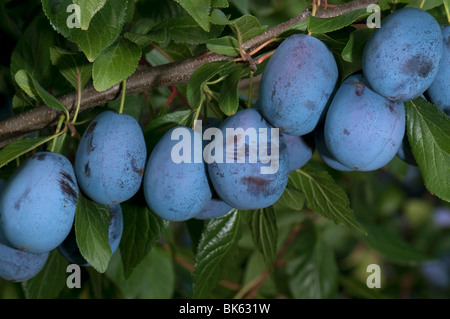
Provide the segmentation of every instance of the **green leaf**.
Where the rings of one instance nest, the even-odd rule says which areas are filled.
[[[220,35],[224,27],[220,25],[211,25],[209,33],[201,28],[194,19],[189,16],[182,16],[184,17],[169,18],[162,21],[155,26],[152,30],[154,32],[159,31],[157,30],[165,29],[169,38],[176,42],[186,43],[191,45],[204,44],[209,40],[215,38]]]
[[[392,262],[402,265],[414,266],[431,259],[418,250],[412,247],[407,243],[398,235],[386,229],[386,227],[380,226],[364,221],[360,221],[361,224],[367,232],[367,236],[361,238],[372,248],[376,250]]]
[[[9,144],[0,150],[0,168],[4,166],[15,159],[24,154],[53,139],[56,136],[52,136],[42,137],[26,138],[15,141]]]
[[[54,299],[58,297],[61,292],[66,286],[66,280],[68,275],[66,271],[68,263],[66,259],[56,250],[50,251],[49,257],[43,269],[34,277],[22,283],[23,290],[27,299]]]
[[[305,195],[294,186],[291,185],[291,179],[292,177],[290,175],[288,184],[279,200],[276,203],[276,205],[280,205],[294,210],[299,211],[304,208],[305,199]],[[292,173],[293,176],[296,173]]]
[[[124,298],[129,299],[168,299],[172,298],[175,288],[175,274],[173,262],[171,257],[166,250],[156,246],[150,252],[140,263],[129,277],[124,277],[124,270],[120,260],[120,253],[114,255],[106,273],[107,277],[111,279],[119,288]]]
[[[195,112],[188,110],[179,110],[162,115],[151,121],[143,130],[147,148],[148,151],[151,151],[156,144],[168,130],[177,125],[185,125],[189,119],[193,116]]]
[[[103,8],[107,1],[108,0],[72,0],[72,2],[80,7],[80,17],[77,17],[80,24],[81,29],[86,31],[89,27],[90,22],[93,17],[99,10]]]
[[[166,29],[161,29],[154,32],[150,32],[146,34],[132,33],[128,32],[124,34],[125,38],[132,42],[136,43],[140,48],[143,48],[153,42],[160,43],[164,43],[167,39]]]
[[[430,103],[420,98],[405,103],[407,121],[406,126],[408,137],[414,157],[422,174],[426,188],[432,193],[443,200],[450,202],[450,119],[442,110]]]
[[[20,70],[15,74],[14,79],[19,87],[25,92],[28,96],[37,101],[40,99],[39,95],[35,89],[33,83],[32,79],[28,72],[24,69],[23,69],[21,70]]]
[[[382,294],[377,290],[372,288],[368,288],[367,284],[361,282],[356,278],[349,278],[342,275],[339,278],[339,283],[343,286],[345,290],[349,295],[361,298],[370,299],[387,299],[387,296]]]
[[[251,218],[250,225],[253,241],[259,252],[263,255],[266,266],[269,270],[273,270],[273,265],[276,258],[278,236],[277,219],[276,210],[269,206],[268,208],[256,210],[251,212]]]
[[[239,102],[238,91],[238,86],[241,78],[249,73],[249,68],[247,67],[238,66],[232,69],[234,70],[224,79],[220,92],[219,108],[222,112],[228,116],[234,114],[238,110]]]
[[[212,8],[227,8],[229,6],[228,1],[229,0],[212,0],[211,5]]]
[[[178,3],[189,13],[202,29],[208,32],[210,31],[209,17],[211,8],[211,0],[174,0]]]
[[[138,45],[125,39],[122,39],[104,51],[94,62],[92,72],[94,88],[95,87],[97,91],[104,91],[121,82],[131,75],[136,69],[142,53]]]
[[[193,278],[193,284],[194,298],[206,298],[209,294],[216,286],[222,274],[223,268],[223,264],[237,240],[240,217],[238,211],[234,210],[225,216],[209,220],[206,224],[200,241],[198,245],[197,252],[195,259]]]
[[[349,205],[349,199],[343,188],[336,183],[327,171],[318,171],[308,164],[291,174],[291,180],[294,186],[305,194],[306,201],[306,205],[315,212],[337,223],[344,223],[356,230],[364,233],[363,229],[356,220],[353,212]]]
[[[232,61],[215,61],[203,65],[194,71],[194,73],[192,74],[187,87],[187,98],[191,106],[195,109],[199,108],[204,101],[205,95],[203,90],[208,81],[212,80],[216,76],[225,74],[236,64]]]
[[[44,12],[56,31],[60,33],[69,40],[76,43],[84,53],[90,62],[94,61],[104,49],[114,43],[120,34],[124,25],[127,13],[127,0],[123,0],[107,1],[103,7],[94,15],[89,24],[89,30],[84,30],[73,26],[68,23],[73,13],[66,12],[68,6],[72,4],[72,0],[41,0]]]
[[[138,206],[127,203],[121,204],[123,213],[124,223],[122,238],[120,244],[120,250],[122,258],[123,270],[125,278],[130,278],[134,270],[148,254],[156,243],[161,237],[166,228],[168,227],[169,223],[152,213],[147,206]]]
[[[406,6],[406,7],[410,7],[419,8],[422,10],[427,11],[435,7],[442,5],[443,1],[444,0],[428,0],[424,1],[420,0],[412,0]],[[422,4],[422,8],[421,6]]]
[[[351,24],[356,20],[361,17],[367,14],[366,9],[359,9],[336,17],[328,18],[319,18],[312,16],[308,16],[308,30],[312,33],[326,33],[338,30]]]
[[[86,58],[84,54],[80,53],[71,52],[54,46],[50,48],[50,58],[52,63],[75,89],[78,89],[78,77],[80,80],[80,87],[82,90],[90,79],[92,74],[92,65]]]
[[[15,76],[16,81],[20,81],[17,83],[24,85],[24,92],[30,91],[34,95],[37,93],[44,103],[48,106],[64,113],[65,113],[67,120],[69,117],[69,113],[67,109],[57,98],[52,95],[41,86],[28,71],[24,70],[19,70]]]
[[[341,54],[343,59],[348,62],[358,64],[361,68],[362,55],[364,47],[368,39],[372,33],[374,29],[360,29],[352,32],[348,41],[346,45]]]
[[[14,78],[16,73],[20,70],[23,69],[27,70],[40,84],[46,88],[49,88],[52,84],[54,80],[52,73],[52,65],[50,59],[49,47],[53,46],[55,42],[55,34],[45,17],[42,16],[35,19],[21,36],[11,55],[10,72],[12,78]]]
[[[238,45],[238,41],[234,38],[230,36],[226,36],[220,38],[212,39],[207,42],[207,47],[210,51],[230,56],[235,56],[239,55]]]
[[[263,33],[268,26],[261,26],[259,20],[254,16],[247,14],[232,21],[230,21],[232,25],[238,29],[240,34],[242,38],[242,42],[247,41]]]
[[[100,273],[104,273],[108,266],[111,255],[111,249],[109,243],[109,228],[110,218],[108,206],[97,203],[88,199],[79,191],[75,217],[75,232],[77,245],[82,255],[90,265]]]
[[[337,290],[338,274],[338,270],[332,248],[323,241],[313,223],[307,220],[291,245],[293,248],[292,256],[288,261],[286,270],[289,276],[288,284],[291,292],[294,298],[303,299],[322,299],[331,298]]]

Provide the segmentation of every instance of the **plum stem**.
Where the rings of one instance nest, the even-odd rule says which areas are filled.
[[[65,119],[65,116],[63,115],[62,114],[59,118],[59,120],[56,129],[54,137],[51,148],[51,150],[49,151],[53,152],[55,151],[56,143],[57,139],[55,138],[61,134],[58,133],[60,133],[62,125]],[[65,132],[65,129],[64,130]]]
[[[250,70],[249,77],[249,88],[248,95],[247,108],[251,108],[252,104],[253,82],[253,78],[254,72]]]
[[[72,120],[72,124],[76,122],[80,107],[81,103],[82,92],[81,87],[81,75],[77,67],[77,103],[74,115]]]
[[[119,110],[119,114],[123,114],[124,105],[125,101],[126,91],[126,79],[122,81],[122,93],[120,106]]]

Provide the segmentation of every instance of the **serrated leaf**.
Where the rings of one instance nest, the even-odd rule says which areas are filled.
[[[87,30],[89,27],[90,22],[94,15],[102,8],[103,8],[107,1],[108,0],[72,0],[73,4],[75,4],[79,6],[80,10],[80,15],[78,18],[82,30]]]
[[[292,183],[296,188],[304,193],[306,200],[306,205],[317,213],[337,223],[343,223],[360,232],[364,233],[364,229],[360,226],[356,220],[353,212],[349,205],[349,199],[343,188],[337,184],[327,171],[319,171],[314,169],[311,165],[307,164],[290,175]]]
[[[66,271],[68,263],[66,259],[60,255],[57,250],[50,251],[49,257],[43,269],[34,277],[22,283],[23,290],[27,299],[53,299],[57,298],[66,285],[67,273]]]
[[[9,144],[0,150],[0,168],[22,155],[32,150],[49,141],[56,136],[47,136],[49,137],[44,137],[26,138],[15,141]]]
[[[442,199],[450,202],[450,119],[444,112],[434,105],[420,98],[405,103],[406,113],[406,127],[409,141],[411,146],[412,152],[422,174],[426,188],[432,193]]]
[[[201,107],[205,97],[203,90],[208,81],[209,81],[218,75],[223,75],[227,73],[234,65],[234,61],[215,61],[203,65],[194,71],[190,78],[189,82],[187,86],[187,98],[191,106],[195,109]]]
[[[209,220],[206,224],[200,241],[198,245],[197,252],[195,259],[193,278],[193,284],[194,298],[204,298],[208,296],[211,291],[215,288],[222,274],[223,264],[237,240],[240,217],[238,211],[234,210],[225,216]]]
[[[300,211],[304,206],[305,201],[305,197],[303,193],[299,191],[296,187],[292,186],[288,181],[288,184],[279,200],[276,203],[276,205],[281,205],[288,208],[298,211]],[[289,177],[289,181],[290,181],[291,177]]]
[[[376,250],[392,262],[396,264],[413,266],[429,260],[427,256],[418,250],[412,247],[396,234],[388,230],[384,227],[373,224],[366,221],[359,221],[367,232],[367,236],[361,238],[371,247]]]
[[[111,255],[111,250],[109,242],[109,229],[110,217],[108,205],[103,205],[90,200],[84,196],[80,191],[79,193],[75,216],[75,226],[76,242],[82,255],[89,264],[96,270],[101,273],[105,272],[108,266]]]
[[[90,21],[88,30],[83,30],[70,24],[71,14],[66,12],[68,6],[72,4],[72,0],[41,0],[44,12],[55,30],[71,41],[77,43],[90,62],[94,61],[104,49],[108,47],[115,42],[121,32],[126,19],[127,9],[127,0],[123,0],[107,1],[101,10],[100,9]]]
[[[338,270],[332,248],[321,239],[320,235],[312,222],[308,221],[304,223],[302,228],[292,244],[293,249],[292,256],[289,260],[286,269],[289,276],[289,280],[288,284],[291,292],[294,298],[305,299],[322,299],[331,298],[337,290]]]
[[[359,9],[336,17],[328,18],[320,18],[312,16],[308,16],[308,30],[312,33],[326,33],[338,30],[351,24],[356,20],[361,17],[367,14],[366,9]]]
[[[210,31],[209,17],[211,8],[211,0],[174,0],[181,5],[186,12],[195,20],[202,29],[208,32]]]
[[[207,47],[210,51],[229,56],[235,56],[239,55],[238,42],[236,39],[230,36],[226,36],[220,38],[212,39],[207,42]]]
[[[275,261],[277,249],[278,233],[276,213],[272,206],[267,208],[256,210],[249,213],[251,214],[250,227],[253,241],[259,252],[263,255],[266,266],[269,270],[273,270],[273,265]]]
[[[69,113],[67,109],[57,98],[52,95],[41,86],[27,70],[20,70],[15,74],[15,79],[20,81],[20,84],[24,85],[25,92],[30,92],[34,95],[37,93],[42,101],[48,106],[64,113],[65,113],[67,120],[69,117]]]
[[[219,107],[222,112],[227,115],[231,115],[235,113],[238,109],[239,104],[238,91],[238,86],[241,78],[249,73],[249,67],[236,67],[224,80],[221,88],[220,93]]]
[[[124,224],[122,238],[120,244],[120,250],[122,258],[123,271],[125,278],[129,278],[132,274],[134,270],[148,254],[152,248],[160,238],[170,223],[162,219],[151,212],[147,206],[137,206],[127,203],[123,203],[122,208],[124,220]]]
[[[54,66],[57,67],[60,72],[75,89],[78,89],[78,76],[80,80],[80,87],[82,90],[89,80],[90,80],[92,72],[92,65],[86,58],[84,54],[71,52],[54,46],[50,48],[50,58]]]
[[[162,21],[158,24],[151,30],[155,32],[164,28],[167,32],[167,36],[171,39],[176,42],[186,43],[191,45],[204,44],[209,40],[215,38],[220,35],[224,27],[220,25],[212,25],[209,32],[205,31],[198,25],[194,19],[189,16],[179,17],[166,19]]]
[[[136,69],[142,53],[138,45],[125,39],[122,39],[114,44],[103,52],[94,62],[92,72],[94,88],[95,87],[97,91],[104,91],[121,82],[131,75]]]

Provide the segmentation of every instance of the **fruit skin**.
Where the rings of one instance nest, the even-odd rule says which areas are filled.
[[[444,45],[443,53],[441,63],[437,74],[434,80],[428,89],[427,93],[432,103],[434,104],[444,111],[448,115],[446,116],[450,116],[450,52],[450,25],[442,26],[442,33]]]
[[[221,125],[220,129],[224,138],[223,150],[224,156],[222,163],[215,161],[207,165],[210,179],[214,189],[222,200],[232,207],[239,209],[255,209],[267,207],[275,203],[281,196],[287,184],[289,169],[289,159],[287,150],[283,135],[279,134],[279,146],[278,169],[275,173],[269,174],[261,174],[261,167],[270,165],[261,163],[259,155],[256,163],[250,163],[249,158],[249,151],[245,155],[244,163],[239,163],[235,160],[237,155],[235,152],[233,163],[226,162],[226,132],[227,128],[241,128],[245,131],[249,128],[253,128],[258,132],[259,128],[263,128],[267,129],[267,139],[270,146],[271,140],[270,136],[272,128],[256,109],[245,109],[237,112],[233,115],[227,118]],[[238,135],[236,140],[243,142],[242,139],[246,135]],[[261,147],[258,140],[258,150]],[[248,145],[248,140],[244,142]]]
[[[30,279],[40,272],[47,262],[49,254],[48,252],[37,254],[35,254],[19,250],[8,246],[0,241],[0,277],[3,279],[14,282],[22,282]]]
[[[145,164],[147,153],[143,132],[138,122],[132,117],[126,114],[121,114],[111,111],[105,111],[94,118],[84,133],[77,150],[75,160],[75,169],[81,190],[93,201],[103,204],[111,204],[120,203],[129,199],[136,194],[140,187],[144,173]]]
[[[155,146],[151,153],[147,162],[143,184],[145,198],[150,209],[156,214],[162,218],[171,221],[183,221],[192,218],[200,212],[212,198],[205,165],[201,156],[200,162],[195,163],[193,155],[195,138],[199,139],[200,151],[202,147],[201,134],[187,127],[177,126],[165,133]],[[191,144],[191,163],[182,162],[178,164],[174,162],[171,156],[172,148],[183,141],[176,136],[175,140],[171,140],[171,135],[176,129],[180,129],[189,134],[191,139],[186,142]]]
[[[57,247],[68,235],[73,224],[78,196],[78,190],[76,178],[72,165],[68,159],[60,154],[48,152],[38,152],[26,160],[14,173],[9,179],[0,197],[0,226],[5,237],[9,243],[18,249],[34,253],[48,252]]]
[[[109,238],[109,242],[111,250],[111,255],[113,255],[116,251],[119,246],[120,242],[123,232],[123,215],[122,210],[120,204],[113,204],[109,206],[110,216],[109,233],[108,231]],[[75,227],[73,226],[69,234],[63,242],[57,248],[61,255],[65,257],[70,263],[76,264],[84,266],[89,266],[89,265],[82,255],[76,242]]]
[[[345,166],[336,160],[334,156],[331,154],[326,145],[324,137],[324,131],[323,124],[317,127],[314,132],[314,137],[315,145],[320,156],[323,161],[330,167],[336,170],[343,171],[352,171],[354,170],[350,168]]]
[[[304,136],[297,136],[282,134],[284,138],[288,152],[289,156],[289,171],[294,171],[302,167],[311,159],[314,149],[314,147],[310,141]]]
[[[338,78],[338,70],[336,62],[332,53],[326,45],[315,37],[301,34],[297,34],[289,37],[282,42],[270,59],[264,71],[259,88],[258,108],[269,123],[275,127],[279,127],[281,132],[291,135],[301,136],[313,131],[320,119],[337,82]]]
[[[401,143],[396,155],[406,163],[410,165],[417,166],[418,166],[413,154],[412,151],[407,134],[405,133],[402,143]]]
[[[403,103],[391,101],[372,91],[367,85],[362,75],[358,74],[348,77],[339,88],[331,103],[326,116],[324,130],[324,137],[327,148],[337,161],[352,169],[362,171],[369,171],[378,169],[385,165],[395,156],[404,136],[405,130],[405,111]]]
[[[428,13],[422,10],[414,8],[401,8],[383,19],[381,28],[376,29],[365,45],[362,58],[362,67],[364,75],[372,89],[379,94],[393,101],[404,102],[418,97],[430,86],[437,74],[442,55],[443,46],[442,35],[438,22]]]
[[[203,220],[215,218],[223,216],[230,212],[233,208],[222,200],[218,198],[212,198],[208,203],[201,211],[201,212],[194,216],[194,218]]]

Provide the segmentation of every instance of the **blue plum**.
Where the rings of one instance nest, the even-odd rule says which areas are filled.
[[[442,26],[442,33],[444,45],[443,53],[441,63],[436,77],[430,86],[427,92],[431,102],[437,106],[445,112],[450,117],[450,53],[450,25]]]
[[[296,136],[284,134],[282,133],[285,141],[289,156],[289,171],[293,171],[298,169],[302,167],[311,159],[314,149],[313,144],[304,136]]]
[[[255,209],[267,207],[275,203],[281,196],[287,184],[289,171],[289,154],[283,136],[267,122],[256,109],[245,109],[237,112],[225,120],[220,127],[221,137],[216,139],[223,141],[221,145],[218,144],[215,150],[214,158],[207,158],[209,176],[214,189],[222,200],[232,207],[239,209]],[[222,152],[217,151],[222,147]],[[266,148],[266,152],[262,151]]]
[[[349,76],[340,86],[330,105],[325,119],[324,136],[327,148],[337,161],[352,169],[362,171],[369,171],[378,169],[390,162],[395,155],[403,139],[405,131],[405,111],[403,103],[391,101],[371,90],[367,85],[361,74]]]
[[[109,232],[108,231],[109,242],[111,250],[111,254],[115,253],[119,246],[123,231],[123,215],[122,210],[120,204],[109,204],[110,217]],[[73,226],[69,234],[63,242],[57,248],[61,255],[65,257],[70,263],[76,264],[84,266],[89,266],[89,265],[82,255],[76,242],[75,226]]]
[[[442,35],[439,24],[432,15],[422,10],[414,8],[402,8],[389,15],[381,21],[382,27],[375,30],[367,42],[363,51],[362,64],[363,73],[372,90],[389,99],[395,101],[404,102],[418,97],[430,86],[437,74],[442,55],[443,46]]]
[[[22,282],[30,279],[39,273],[45,265],[48,259],[49,254],[48,252],[36,254],[23,251],[10,247],[0,241],[0,278],[14,282]]]
[[[199,219],[208,219],[220,217],[225,215],[230,212],[233,208],[225,202],[219,198],[212,198],[204,208],[198,214],[194,216],[194,218]]]
[[[161,218],[172,221],[183,221],[191,218],[198,214],[207,204],[212,199],[212,194],[207,176],[206,168],[202,155],[202,138],[200,133],[187,127],[178,126],[167,131],[155,146],[150,155],[146,165],[143,186],[145,198],[150,209]],[[195,154],[198,149],[199,153]]]
[[[338,79],[338,69],[333,54],[323,42],[312,36],[301,34],[297,34],[289,37],[282,42],[270,59],[263,73],[259,89],[258,108],[266,119],[272,126],[280,128],[281,132],[291,135],[300,136],[312,132],[318,123],[330,98]]]
[[[73,224],[78,197],[78,186],[72,164],[64,155],[48,152],[38,152],[26,160],[13,174],[9,179],[0,197],[0,226],[5,237],[9,243],[18,249],[34,253],[48,252],[57,247],[68,235]]]
[[[103,204],[114,204],[123,202],[134,196],[140,188],[143,178],[147,151],[144,136],[140,125],[134,118],[126,114],[121,114],[111,111],[105,111],[94,118],[82,136],[75,158],[75,170],[80,188],[93,201]]]
[[[407,134],[405,133],[404,137],[401,143],[396,155],[406,163],[410,165],[416,166],[418,165],[416,161],[412,152],[412,151]]]
[[[336,160],[334,156],[331,154],[326,145],[324,137],[324,130],[323,125],[320,125],[315,129],[314,134],[315,145],[319,154],[321,158],[324,162],[326,164],[330,167],[336,170],[343,171],[352,171],[354,170],[350,168],[345,166]]]

